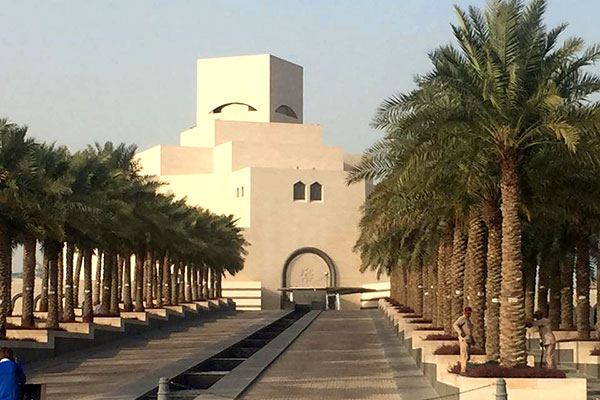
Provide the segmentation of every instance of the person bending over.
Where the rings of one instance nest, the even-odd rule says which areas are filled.
[[[534,320],[526,323],[526,327],[537,327],[539,332],[541,344],[544,351],[544,356],[542,362],[542,366],[551,369],[556,369],[556,362],[554,356],[556,344],[556,339],[552,331],[550,320],[544,316],[544,314],[540,309],[534,312]]]

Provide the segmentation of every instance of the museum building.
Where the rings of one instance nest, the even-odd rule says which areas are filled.
[[[234,298],[240,310],[285,308],[292,302],[323,302],[324,308],[351,309],[374,306],[374,299],[390,294],[387,276],[378,280],[375,271],[359,272],[360,256],[352,250],[359,233],[360,208],[372,186],[370,182],[346,185],[347,172],[361,157],[356,154],[345,154],[341,147],[323,145],[323,128],[319,125],[303,124],[303,67],[270,55],[262,55],[201,59],[197,61],[197,125],[180,134],[180,146],[158,145],[139,153],[138,157],[144,173],[156,175],[166,184],[162,190],[172,192],[177,198],[186,197],[189,204],[209,209],[213,212],[235,215],[246,239],[250,243],[244,269],[234,276],[227,276],[223,284],[224,295]]]

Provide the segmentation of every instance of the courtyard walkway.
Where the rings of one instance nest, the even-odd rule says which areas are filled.
[[[47,383],[47,400],[125,399],[130,400],[144,393],[144,388],[149,385],[157,386],[159,376],[170,376],[187,363],[196,363],[214,353],[216,348],[227,342],[235,343],[256,330],[280,318],[286,312],[282,311],[264,311],[253,313],[243,313],[210,321],[193,321],[176,326],[161,329],[105,345],[44,361],[36,365],[25,366],[29,381],[33,383]]]
[[[383,317],[379,310],[355,311],[323,312],[295,342],[268,368],[264,374],[243,396],[244,400],[323,399],[420,400],[438,397],[436,393],[415,363],[413,359],[399,343],[394,331]]]

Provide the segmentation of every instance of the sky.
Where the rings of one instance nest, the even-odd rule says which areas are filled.
[[[325,144],[345,147],[345,151],[360,153],[382,135],[368,126],[376,108],[386,97],[413,88],[413,76],[429,71],[428,51],[452,41],[450,23],[456,20],[452,4],[483,6],[485,0],[344,0],[287,0],[275,1],[259,0],[187,1],[165,0],[84,0],[58,1],[0,0],[0,117],[28,126],[30,134],[40,140],[65,145],[75,151],[97,141],[127,142],[143,150],[158,144],[178,144],[180,131],[195,125],[195,60],[199,58],[269,53],[304,66],[304,123],[323,125]],[[548,27],[569,21],[567,36],[582,36],[588,44],[600,40],[600,31],[595,17],[600,14],[600,2],[596,0],[550,0],[546,21]],[[15,254],[14,271],[20,271],[20,254]]]
[[[67,145],[71,150],[78,150],[95,141],[132,142],[142,150],[158,144],[178,144],[179,132],[195,124],[195,62],[197,58],[269,53],[301,65],[304,69],[304,122],[323,125],[325,144],[343,146],[348,152],[362,152],[382,134],[368,127],[378,105],[387,97],[413,87],[413,76],[429,71],[427,52],[451,41],[450,22],[455,21],[453,6],[484,5],[484,0],[461,0],[343,1],[321,0],[250,1],[154,0],[18,1],[0,0],[0,116],[29,126],[29,132],[38,139]],[[600,13],[600,2],[593,0],[550,0],[546,21],[550,27],[564,21],[570,22],[567,36],[581,36],[589,43],[600,40],[600,29],[592,16]]]

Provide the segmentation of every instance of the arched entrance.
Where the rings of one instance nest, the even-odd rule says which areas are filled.
[[[302,292],[302,302],[306,302],[317,301],[325,301],[326,288],[335,287],[338,285],[338,274],[335,264],[329,255],[322,250],[314,247],[304,247],[296,250],[288,256],[283,266],[282,277],[282,288],[305,288]],[[286,308],[294,299],[290,295],[291,291],[283,291],[281,299],[281,304],[282,308]],[[312,294],[306,290],[310,288],[314,289]]]

